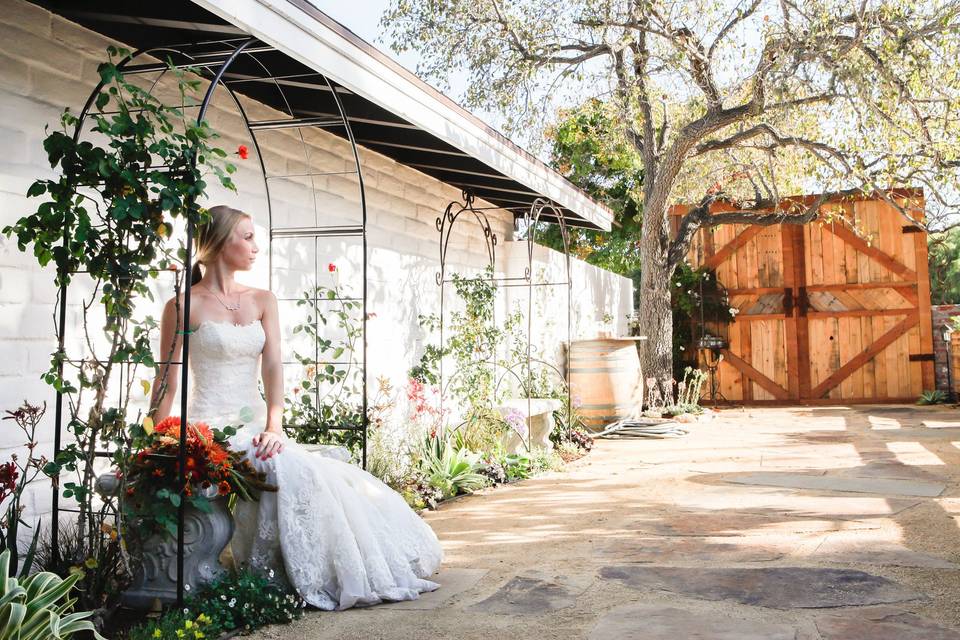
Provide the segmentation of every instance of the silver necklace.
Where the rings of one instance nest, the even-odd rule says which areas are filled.
[[[227,304],[211,289],[205,285],[204,286],[218,301],[224,308],[232,312],[240,310],[239,295],[236,303],[232,304]]]

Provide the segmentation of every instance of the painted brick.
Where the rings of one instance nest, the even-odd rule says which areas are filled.
[[[70,107],[75,111],[80,108],[88,97],[92,87],[80,78],[78,72],[77,76],[63,76],[45,69],[31,68],[30,96],[40,101],[60,109]]]
[[[25,62],[32,68],[40,68],[58,73],[68,74],[78,78],[82,76],[83,69],[82,56],[77,54],[73,48],[51,38],[36,34],[17,25],[0,23],[0,50],[12,56],[18,57]]]
[[[10,55],[0,51],[0,89],[8,90],[19,95],[25,95],[29,93],[31,80],[29,66],[15,55]]]
[[[53,16],[50,12],[38,6],[23,0],[15,0],[11,2],[5,2],[3,10],[0,14],[0,24],[14,25],[42,37],[50,36],[52,27]]]

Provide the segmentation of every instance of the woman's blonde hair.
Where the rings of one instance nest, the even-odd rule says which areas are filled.
[[[197,284],[202,277],[200,265],[214,261],[241,220],[250,217],[248,213],[223,205],[208,208],[209,220],[196,228],[196,262],[193,268],[191,284]]]

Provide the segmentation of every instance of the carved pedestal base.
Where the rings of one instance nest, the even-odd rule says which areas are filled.
[[[210,502],[212,508],[209,514],[187,505],[184,522],[184,576],[189,595],[225,574],[226,569],[219,564],[219,557],[231,539],[235,526],[232,515],[227,507],[227,498],[214,498]],[[168,535],[156,534],[143,541],[134,541],[132,534],[127,537],[135,566],[133,585],[123,593],[121,600],[124,605],[138,609],[150,609],[158,598],[163,603],[175,602],[177,593],[177,539]],[[115,494],[117,479],[109,474],[98,478],[98,489],[101,493]]]

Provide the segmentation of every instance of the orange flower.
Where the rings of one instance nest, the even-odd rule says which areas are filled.
[[[180,425],[180,416],[168,416],[155,425],[155,432],[164,435],[174,435],[175,437],[179,437]]]
[[[223,496],[229,494],[232,488],[230,484],[226,481],[221,481],[218,485],[218,495]]]
[[[226,450],[219,446],[212,446],[209,451],[208,455],[208,459],[211,464],[218,467],[228,461],[229,455]]]

